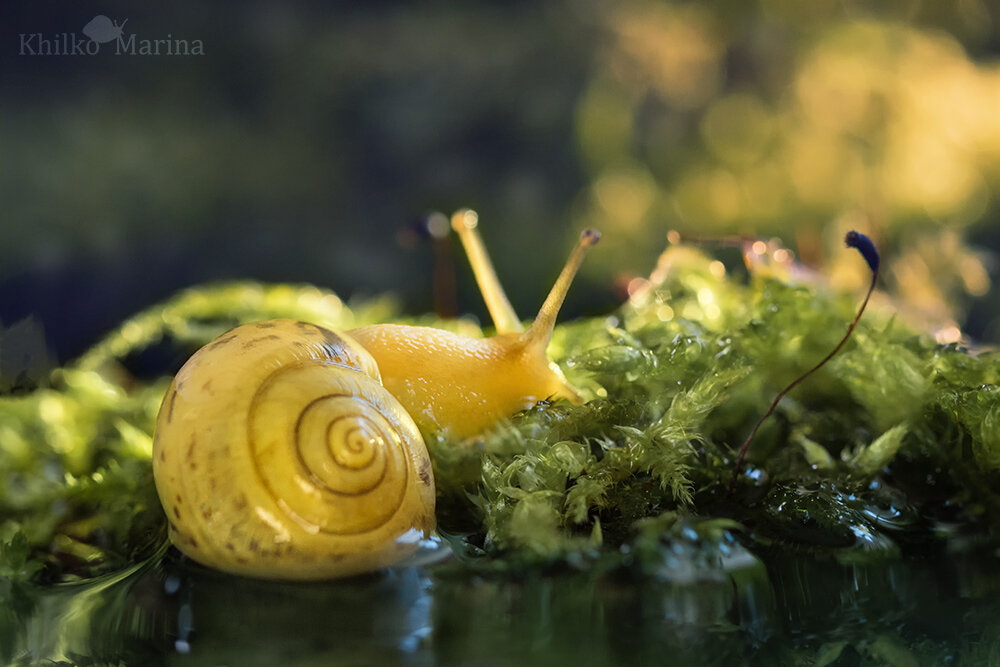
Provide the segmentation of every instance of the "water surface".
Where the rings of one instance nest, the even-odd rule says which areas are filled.
[[[768,554],[732,563],[724,572],[689,573],[682,578],[575,573],[525,573],[520,576],[475,574],[455,559],[417,567],[403,567],[345,580],[307,584],[258,581],[226,575],[197,566],[171,550],[129,570],[96,580],[45,588],[1,582],[5,604],[0,619],[0,658],[9,665],[276,665],[598,665],[611,664],[732,665],[1000,665],[1000,560],[995,545],[955,543],[922,557],[853,564],[810,555]]]

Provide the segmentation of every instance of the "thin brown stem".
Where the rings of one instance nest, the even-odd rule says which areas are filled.
[[[746,454],[752,441],[763,422],[773,413],[781,400],[795,387],[824,365],[838,353],[852,334],[867,306],[875,288],[879,272],[879,256],[874,246],[866,236],[853,231],[848,233],[845,242],[850,247],[854,247],[862,254],[872,271],[872,279],[864,300],[842,339],[838,343],[830,353],[809,370],[795,379],[774,398],[768,409],[758,421],[740,448],[730,484],[729,492],[733,493]]]

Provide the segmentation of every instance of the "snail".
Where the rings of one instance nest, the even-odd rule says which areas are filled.
[[[87,37],[98,44],[110,42],[121,38],[124,26],[128,19],[126,19],[120,24],[103,15],[97,15],[92,20],[87,23],[81,31]]]
[[[171,543],[193,560],[219,570],[261,578],[311,580],[351,575],[388,566],[409,556],[435,527],[435,492],[431,463],[420,431],[442,430],[455,439],[467,438],[538,401],[559,396],[578,403],[580,399],[545,354],[556,316],[588,247],[600,238],[595,230],[584,231],[530,329],[524,332],[500,285],[476,231],[477,215],[464,209],[452,217],[498,332],[491,338],[472,338],[429,327],[383,324],[338,333],[310,323],[282,320],[245,324],[227,332],[197,351],[176,374],[162,402],[154,434],[153,469],[157,491],[167,516]]]

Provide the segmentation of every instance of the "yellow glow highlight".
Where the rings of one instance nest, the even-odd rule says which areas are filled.
[[[956,326],[952,325],[938,330],[934,336],[937,343],[942,344],[948,344],[960,342],[962,336],[961,330]]]

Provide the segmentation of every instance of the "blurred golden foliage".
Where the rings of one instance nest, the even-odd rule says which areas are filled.
[[[926,0],[769,0],[696,2],[635,0],[609,4],[568,0],[552,3],[290,7],[269,0],[235,12],[226,4],[204,5],[196,15],[169,5],[120,12],[137,31],[168,26],[203,36],[212,53],[202,59],[75,59],[15,58],[0,83],[5,122],[0,125],[0,195],[9,224],[0,225],[0,319],[11,323],[33,314],[65,358],[124,317],[174,291],[200,282],[244,278],[319,284],[345,295],[392,292],[412,314],[432,309],[431,251],[385,241],[432,210],[472,206],[496,224],[485,235],[516,308],[534,308],[559,254],[585,226],[605,229],[605,241],[583,271],[585,309],[607,311],[617,304],[613,287],[651,270],[671,228],[689,234],[777,236],[805,267],[831,274],[838,288],[864,284],[864,270],[842,246],[843,232],[854,227],[876,240],[886,260],[880,284],[933,326],[958,326],[1000,340],[1000,292],[988,292],[991,266],[970,241],[1000,249],[1000,6],[983,0],[943,3]],[[58,33],[76,28],[68,17],[27,3],[5,23],[9,40],[22,32]],[[460,313],[480,308],[479,297],[459,273],[451,299]]]
[[[975,62],[953,36],[893,21],[837,19],[816,26],[816,34],[789,53],[786,75],[772,77],[768,85],[748,85],[729,70],[755,67],[716,14],[698,6],[636,4],[622,7],[606,19],[610,40],[578,113],[577,137],[593,180],[577,209],[579,225],[610,224],[627,233],[607,234],[610,262],[627,255],[637,235],[654,239],[673,227],[685,232],[745,234],[754,231],[779,235],[798,246],[804,262],[827,268],[836,287],[856,288],[866,282],[864,267],[836,248],[849,227],[869,234],[886,249],[884,281],[910,316],[935,328],[954,331],[964,297],[985,295],[990,283],[985,256],[963,245],[965,231],[997,214],[993,203],[1000,177],[1000,65]]]

